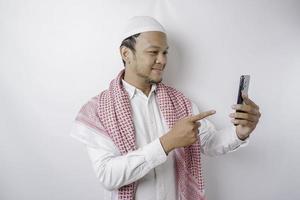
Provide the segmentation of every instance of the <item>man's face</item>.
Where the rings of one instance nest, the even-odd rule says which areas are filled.
[[[167,61],[167,53],[168,47],[166,34],[159,32],[153,31],[151,32],[145,32],[139,35],[136,39],[135,49],[135,53],[132,54],[130,67],[133,67],[130,71],[143,80],[148,83],[158,83],[162,81],[163,71],[166,65]]]

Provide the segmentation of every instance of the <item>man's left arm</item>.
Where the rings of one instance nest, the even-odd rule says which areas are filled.
[[[248,137],[255,127],[257,123],[260,116],[259,110],[257,113],[257,119],[255,124],[253,114],[248,114],[249,112],[254,113],[258,107],[254,102],[249,99],[250,98],[245,97],[245,105],[235,105],[241,110],[245,112],[242,116],[234,113],[230,114],[233,118],[240,117],[242,118],[238,119],[233,119],[232,123],[237,125],[236,127],[234,126],[226,128],[221,130],[217,130],[213,124],[209,120],[205,119],[200,121],[201,125],[199,128],[199,135],[201,143],[201,151],[205,154],[211,156],[215,156],[224,154],[230,152],[235,151],[238,147],[245,146],[248,142]],[[192,102],[193,114],[198,113],[199,111],[196,105]],[[248,105],[250,100],[253,105]],[[239,119],[241,121],[235,121]]]

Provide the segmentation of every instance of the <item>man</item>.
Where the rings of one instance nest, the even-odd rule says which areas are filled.
[[[154,200],[162,199],[166,200],[185,199],[190,200],[205,199],[201,167],[200,152],[211,156],[224,154],[233,151],[246,142],[250,134],[255,129],[260,116],[259,107],[244,94],[243,97],[245,104],[232,106],[234,110],[244,111],[231,113],[232,123],[237,125],[217,132],[212,123],[205,118],[215,113],[213,110],[199,113],[197,106],[178,91],[161,83],[164,69],[167,63],[168,44],[166,32],[162,25],[153,18],[144,16],[140,16],[130,19],[123,35],[120,50],[125,69],[121,71],[115,79],[111,81],[109,88],[93,98],[83,106],[76,118],[72,132],[72,136],[85,143],[94,168],[102,187],[103,200],[131,199],[140,200]]]

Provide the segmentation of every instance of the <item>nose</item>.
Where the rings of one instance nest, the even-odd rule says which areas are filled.
[[[156,60],[156,63],[159,64],[164,65],[162,66],[166,65],[167,61],[167,55],[163,53],[159,53]]]

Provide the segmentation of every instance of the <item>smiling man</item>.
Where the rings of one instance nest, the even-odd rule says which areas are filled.
[[[243,96],[245,104],[241,105],[234,105],[233,108],[244,112],[234,112],[230,114],[233,123],[238,125],[221,130],[216,130],[212,123],[205,118],[215,113],[214,110],[199,113],[197,106],[180,92],[162,83],[163,73],[167,63],[168,45],[166,32],[162,25],[153,18],[145,16],[138,16],[129,20],[122,36],[122,42],[120,46],[120,53],[125,67],[110,84],[109,88],[93,98],[82,107],[75,121],[71,135],[85,144],[97,176],[102,186],[100,189],[104,200],[118,200],[122,199],[137,200],[174,200],[179,199],[194,200],[205,199],[203,180],[201,169],[201,153],[212,156],[224,154],[235,150],[244,144],[257,125],[260,115],[258,106],[246,96]]]

